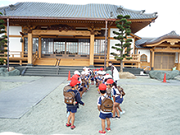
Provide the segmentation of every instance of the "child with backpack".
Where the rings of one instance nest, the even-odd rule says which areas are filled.
[[[113,79],[108,79],[106,83],[107,87],[110,88],[111,88],[111,92],[113,99],[114,103],[113,108],[113,114],[112,118],[120,118],[119,109],[121,113],[122,111],[121,107],[120,109],[120,105],[123,101],[123,99],[122,95],[118,89],[117,86],[116,82],[113,81]],[[114,115],[117,114],[117,116]]]
[[[70,86],[73,87],[67,91],[64,96],[65,98],[65,102],[67,105],[67,111],[70,112],[70,116],[69,114],[68,119],[66,125],[68,127],[72,126],[71,127],[71,129],[74,129],[75,128],[74,124],[75,118],[75,113],[77,112],[77,108],[79,108],[79,105],[77,104],[80,104],[84,106],[84,104],[81,100],[80,94],[77,89],[78,89],[78,87],[79,83],[81,82],[76,79],[74,79],[70,82]],[[70,122],[71,120],[71,124]]]
[[[111,124],[110,119],[112,116],[113,103],[111,99],[107,97],[109,96],[106,93],[106,85],[104,84],[100,84],[99,86],[100,94],[101,94],[98,99],[97,101],[97,105],[98,109],[100,112],[100,113],[99,117],[101,118],[101,122],[102,130],[99,131],[99,133],[104,134],[106,133],[105,128],[105,121],[107,121],[107,126],[106,130],[109,131],[111,130],[110,125]]]

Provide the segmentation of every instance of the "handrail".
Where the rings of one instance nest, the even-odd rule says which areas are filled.
[[[38,57],[38,52],[36,51],[33,55],[33,65]]]
[[[56,58],[56,62],[55,66],[57,67],[57,75],[59,72],[59,66],[61,59]]]

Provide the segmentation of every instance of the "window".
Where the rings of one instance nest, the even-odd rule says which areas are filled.
[[[105,40],[100,39],[96,39],[94,42],[94,55],[104,55],[105,49]],[[107,48],[106,47],[106,49],[107,49]]]
[[[38,38],[33,38],[33,52],[34,54],[37,50],[38,52],[38,48],[39,40]]]
[[[38,38],[33,38],[33,52],[34,54],[37,50],[38,52],[38,48],[39,40]],[[28,38],[24,38],[24,52],[27,53],[28,53]]]
[[[74,42],[70,41],[71,42],[66,42],[66,54],[78,54],[78,42]]]
[[[54,42],[54,53],[57,54],[65,54],[65,42],[61,41],[63,42]]]
[[[78,48],[78,54],[81,55],[89,55],[90,53],[90,49],[89,51],[90,47],[90,40],[88,39],[79,39],[78,42],[79,47]]]
[[[142,54],[140,58],[140,61],[143,62],[147,62],[147,55],[143,54]]]
[[[53,39],[49,38],[42,38],[42,44],[41,42],[42,48],[42,54],[53,54]]]
[[[56,38],[54,39],[42,38],[42,54],[64,54],[81,55],[89,55],[90,53],[90,40],[88,39],[60,39]]]
[[[24,52],[27,53],[28,53],[28,38],[24,38]]]

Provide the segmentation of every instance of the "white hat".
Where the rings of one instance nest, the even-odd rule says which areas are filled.
[[[107,73],[105,71],[101,71],[101,74],[104,75]]]
[[[85,74],[85,71],[82,71],[81,74]]]
[[[85,73],[87,76],[89,73],[89,71],[86,70]]]
[[[110,75],[106,75],[105,74],[104,79],[108,78],[112,78],[112,76]]]
[[[80,75],[80,73],[77,69],[76,71],[75,69],[74,74]]]

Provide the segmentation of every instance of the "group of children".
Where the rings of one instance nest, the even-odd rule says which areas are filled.
[[[115,119],[113,118],[119,119],[121,114],[125,113],[126,112],[121,109],[120,105],[123,101],[123,96],[124,92],[123,89],[117,86],[117,81],[113,80],[113,78],[111,75],[106,73],[103,69],[104,68],[90,70],[89,68],[84,67],[82,72],[80,73],[78,70],[74,71],[74,75],[72,76],[71,81],[67,87],[69,88],[64,88],[64,94],[64,95],[67,100],[71,99],[71,98],[65,95],[66,94],[73,91],[75,100],[73,103],[64,102],[67,104],[67,112],[69,112],[68,120],[67,121],[66,125],[67,127],[71,127],[71,130],[75,128],[74,124],[75,116],[76,111],[77,113],[77,108],[79,108],[79,104],[84,105],[84,104],[81,100],[84,93],[88,91],[90,87],[90,84],[94,86],[94,80],[96,83],[96,87],[98,87],[98,90],[97,90],[100,95],[98,98],[97,103],[98,110],[100,111],[99,117],[101,118],[101,122],[102,130],[99,131],[99,133],[104,134],[106,133],[106,130],[109,131],[111,130],[110,125],[110,118]],[[113,109],[109,111],[103,110],[102,109],[102,105],[104,105],[106,99],[111,100],[112,104],[111,108]],[[107,126],[105,129],[105,122],[107,119]]]

